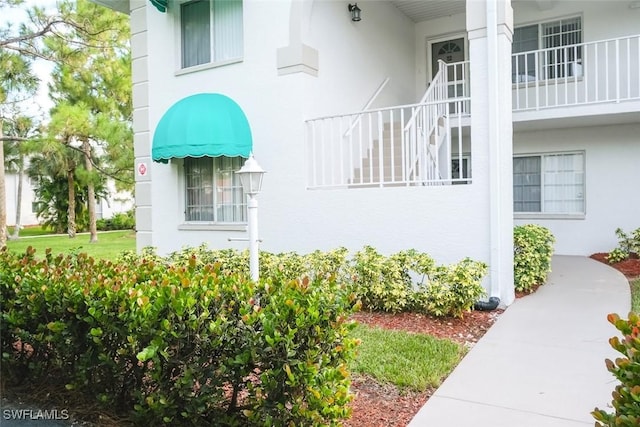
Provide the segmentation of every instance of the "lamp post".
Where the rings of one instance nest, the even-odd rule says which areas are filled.
[[[263,176],[265,172],[251,154],[240,170],[236,172],[239,176],[244,193],[248,196],[247,206],[249,241],[250,267],[250,273],[252,281],[258,281],[259,277],[259,245],[258,222],[258,203],[256,196],[261,190]]]

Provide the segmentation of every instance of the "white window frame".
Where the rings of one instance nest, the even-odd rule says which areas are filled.
[[[565,151],[561,152],[548,152],[520,154],[514,154],[513,158],[523,158],[540,157],[540,211],[536,212],[515,211],[515,206],[514,207],[514,219],[585,219],[587,210],[586,189],[586,155],[585,151]],[[544,159],[547,157],[562,155],[580,155],[582,158],[582,191],[581,195],[582,203],[582,212],[553,212],[545,211],[545,164]],[[514,195],[514,205],[515,205],[515,193]],[[515,183],[513,186],[515,191]]]
[[[210,207],[213,213],[213,220],[200,220],[190,219],[187,217],[188,199],[187,163],[190,159],[184,159],[180,162],[179,173],[180,176],[179,183],[182,195],[181,200],[181,216],[184,222],[178,226],[178,230],[216,230],[239,231],[246,231],[247,227],[247,199],[242,190],[239,179],[234,175],[235,182],[232,187],[238,187],[241,193],[239,198],[240,202],[235,204],[240,206],[243,210],[244,219],[240,221],[224,221],[217,217],[217,212],[220,205],[216,195],[219,190],[219,185],[217,182],[219,167],[218,163],[221,158],[203,157],[212,163],[213,178],[212,181],[213,201]],[[243,163],[244,159],[238,157],[239,163],[233,170],[233,172],[239,170]]]
[[[183,0],[176,3],[176,9],[174,25],[176,38],[176,72],[174,73],[176,76],[237,63],[242,62],[244,59],[244,1],[242,1],[242,24],[240,46],[240,55],[236,57],[218,60],[215,59],[215,46],[214,37],[215,33],[214,22],[214,0],[208,1],[209,5],[210,39],[210,61],[205,63],[183,67],[183,47],[182,18],[181,13],[183,4],[192,3],[201,0]]]
[[[463,154],[461,155],[456,154],[452,155],[451,163],[452,179],[455,180],[451,182],[455,185],[460,184],[470,184],[472,179],[471,170],[471,154]],[[454,165],[455,163],[459,163],[461,158],[462,162],[462,168],[458,169],[462,171],[462,176],[457,178],[453,177]]]
[[[584,43],[584,18],[579,14],[542,21],[524,24],[516,26],[514,30],[514,39],[518,30],[529,27],[537,26],[537,36],[536,49],[513,52],[515,54],[524,54],[528,52],[537,52],[541,50],[546,50],[542,57],[518,56],[520,60],[524,59],[525,64],[516,71],[516,64],[512,62],[512,84],[523,83],[537,80],[543,82],[549,80],[571,78],[582,78],[583,74],[583,60],[584,56],[581,46],[577,46],[573,49],[565,51],[553,51],[553,49],[565,46],[573,46],[577,43],[569,44],[561,44],[551,47],[543,47],[545,35],[543,30],[545,26],[554,25],[562,25],[563,22],[574,20],[578,20],[580,28],[579,36],[580,40],[577,44]],[[548,56],[553,53],[574,56],[572,59],[560,58],[555,58],[549,61]],[[529,66],[530,58],[534,63],[533,70]],[[560,33],[560,38],[566,33]],[[530,75],[533,71],[536,75]]]

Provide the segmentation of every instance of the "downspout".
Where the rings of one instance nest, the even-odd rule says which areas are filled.
[[[499,99],[498,50],[497,11],[496,4],[497,0],[486,0],[486,16],[488,75],[488,98],[489,120],[488,126],[489,134],[489,141],[490,215],[490,238],[491,252],[490,257],[492,269],[490,288],[490,295],[494,297],[501,295],[500,288],[500,278],[499,269],[502,264],[502,248],[500,231],[501,223],[501,209],[502,191],[500,183],[500,173],[499,169],[500,161],[501,142],[499,137],[500,121],[497,103]]]

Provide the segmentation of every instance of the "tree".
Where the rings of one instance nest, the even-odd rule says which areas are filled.
[[[72,134],[66,129],[58,127],[49,129],[50,135],[57,131],[56,139],[69,147],[78,148],[72,144],[80,143],[85,156],[84,164],[88,165],[94,157],[98,141],[106,142],[102,150],[111,161],[111,171],[103,169],[99,173],[112,174],[120,188],[133,188],[133,149],[131,125],[131,95],[128,17],[84,0],[73,1],[63,0],[57,4],[57,10],[51,12],[39,7],[28,9],[28,21],[17,27],[10,25],[0,29],[0,53],[10,51],[17,56],[25,59],[42,58],[56,63],[61,79],[50,88],[58,92],[53,99],[58,101],[56,111],[61,118],[57,123],[64,123],[66,109],[64,103],[74,107],[81,94],[85,95],[84,106],[90,109],[91,124],[99,126],[83,134]],[[6,215],[4,202],[4,176],[0,176],[0,229],[6,229]],[[22,0],[0,0],[0,9],[22,5]],[[82,75],[82,70],[76,67],[92,67],[90,71]],[[91,79],[91,73],[100,74],[99,78]],[[4,244],[4,235],[0,235],[0,247]],[[98,238],[93,226],[92,240]],[[88,185],[93,186],[93,179],[88,179]],[[92,203],[95,212],[95,199],[91,197]],[[69,205],[74,204],[73,198],[69,198]],[[76,234],[70,229],[70,237]],[[73,225],[72,214],[69,223]],[[7,81],[12,82],[11,76]]]
[[[5,247],[7,237],[6,226],[7,222],[6,213],[6,193],[5,180],[4,149],[4,141],[15,139],[15,135],[4,136],[4,122],[9,111],[21,100],[33,95],[37,86],[37,79],[31,71],[30,63],[25,58],[18,54],[0,49],[0,143],[0,177],[0,248]]]
[[[53,81],[49,88],[50,95],[55,104],[52,110],[50,129],[52,135],[65,135],[72,144],[77,144],[84,157],[84,168],[90,226],[90,242],[97,242],[95,186],[99,172],[113,177],[123,184],[121,166],[125,166],[129,181],[133,183],[133,151],[131,121],[131,87],[129,37],[129,26],[127,17],[85,0],[78,0],[70,14],[75,21],[90,23],[81,30],[71,26],[63,38],[52,35],[44,38],[48,57],[58,58],[52,77]],[[113,168],[96,170],[91,159],[98,153],[111,158],[109,163]],[[69,39],[73,41],[73,45],[84,45],[83,49],[75,49],[68,44]],[[123,142],[125,148],[123,157]]]

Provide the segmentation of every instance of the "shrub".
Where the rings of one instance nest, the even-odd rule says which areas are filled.
[[[411,300],[411,282],[403,262],[402,256],[386,257],[378,252],[372,246],[366,246],[354,255],[352,268],[353,274],[353,289],[362,301],[364,307],[370,310],[376,311],[399,312],[408,308]]]
[[[449,266],[437,268],[429,282],[422,286],[414,298],[418,307],[424,307],[428,313],[438,316],[449,316],[462,317],[464,313],[470,311],[473,306],[486,292],[480,282],[486,273],[488,268],[486,264],[466,258],[459,263]]]
[[[532,292],[535,286],[543,284],[545,282],[547,275],[551,270],[551,259],[553,252],[553,245],[555,239],[551,232],[546,228],[535,224],[528,224],[514,227],[514,283],[516,291],[525,291]]]
[[[460,317],[469,310],[478,299],[486,293],[480,282],[487,271],[486,264],[466,259],[457,264],[446,266],[437,266],[429,255],[412,250],[401,251],[386,258],[371,247],[367,246],[353,257],[353,281],[354,291],[362,301],[364,307],[370,310],[395,312],[404,311],[426,312],[436,316],[455,316]]]
[[[135,214],[134,210],[130,210],[124,213],[116,213],[110,218],[104,219],[104,218],[96,220],[96,225],[97,229],[102,231],[119,230],[124,230],[135,229]]]
[[[123,255],[121,262],[96,261],[83,254],[36,259],[33,249],[22,255],[0,251],[0,304],[3,308],[0,323],[3,377],[11,381],[43,378],[94,397],[104,405],[131,412],[136,423],[143,425],[202,425],[212,420],[225,425],[334,425],[349,414],[349,375],[345,367],[355,354],[355,340],[347,336],[352,326],[346,318],[357,305],[351,292],[333,279],[319,275],[312,280],[266,277],[258,283],[224,270],[221,262],[202,263],[193,254],[177,266],[155,261],[154,256]]]
[[[640,228],[636,229],[630,234],[626,234],[621,228],[616,228],[615,233],[619,241],[618,247],[609,253],[606,258],[609,263],[613,264],[627,259],[632,256],[636,256],[640,255]]]
[[[627,320],[620,319],[617,314],[609,314],[608,319],[623,336],[622,340],[616,336],[609,340],[611,347],[624,356],[613,361],[606,359],[607,369],[621,382],[614,388],[612,404],[615,412],[609,413],[597,408],[591,413],[596,420],[596,426],[623,427],[640,426],[640,368],[640,319],[639,315],[631,311]]]

